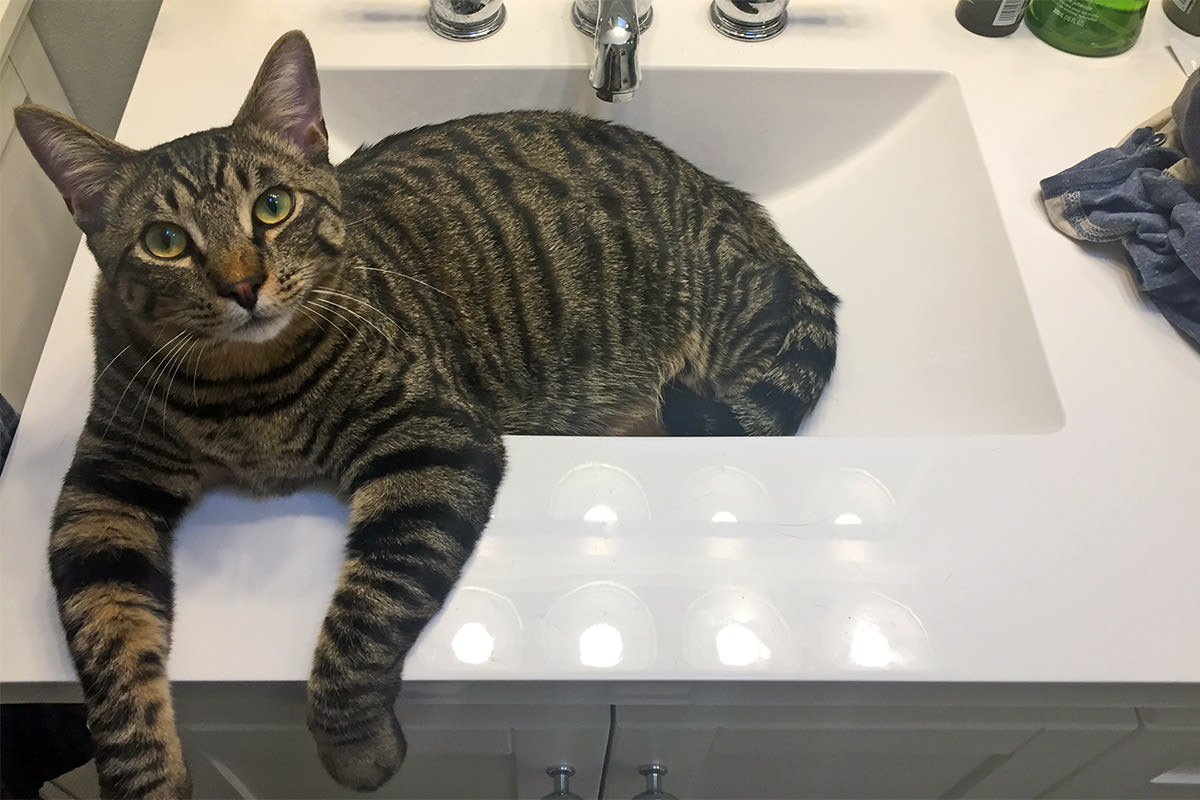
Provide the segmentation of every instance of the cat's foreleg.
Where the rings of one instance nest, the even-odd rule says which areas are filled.
[[[421,424],[408,424],[392,438],[381,438],[347,470],[342,483],[351,491],[350,532],[339,585],[320,633],[309,690],[309,722],[322,762],[337,782],[361,790],[375,789],[395,773],[405,757],[406,743],[392,708],[400,688],[402,663],[423,628],[443,605],[486,524],[503,468],[503,447],[498,433],[463,428],[443,418]]]
[[[173,610],[170,544],[172,531],[199,489],[193,472],[156,448],[157,463],[151,464],[85,431],[61,492],[52,523],[49,559],[59,612],[86,701],[88,726],[94,739],[101,794],[107,798],[190,798],[191,784],[176,729],[166,670]]]

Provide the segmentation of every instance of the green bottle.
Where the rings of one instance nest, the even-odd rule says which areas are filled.
[[[1032,0],[1025,16],[1027,25],[1037,36],[1060,50],[1084,56],[1110,56],[1126,51],[1135,43],[1141,31],[1149,0]]]

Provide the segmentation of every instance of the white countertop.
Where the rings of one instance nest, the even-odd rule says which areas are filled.
[[[1200,355],[1136,294],[1125,269],[1063,237],[1049,225],[1036,198],[1037,182],[1115,141],[1175,98],[1184,78],[1165,46],[1169,25],[1154,2],[1136,48],[1115,58],[1090,60],[1055,51],[1023,29],[1003,40],[982,39],[958,27],[949,0],[792,2],[793,25],[776,41],[746,46],[712,31],[700,0],[659,0],[641,54],[649,82],[656,67],[718,66],[947,71],[958,77],[1066,419],[1060,430],[1034,435],[703,440],[511,437],[509,469],[492,522],[446,610],[425,634],[404,667],[407,680],[678,680],[707,679],[987,682],[1176,683],[1200,680],[1200,529],[1196,500],[1200,477]],[[142,147],[231,120],[267,47],[288,28],[307,31],[322,68],[492,65],[583,66],[592,45],[569,25],[569,0],[511,0],[506,28],[489,40],[464,44],[441,40],[427,29],[420,0],[357,0],[340,4],[165,1],[117,138]],[[334,499],[313,493],[261,502],[220,494],[207,498],[183,525],[177,544],[177,616],[170,673],[175,680],[303,680],[338,565],[345,511]],[[86,411],[91,359],[87,318],[95,263],[79,249],[0,489],[0,683],[58,684],[75,680],[55,616],[44,556],[50,511]],[[715,511],[736,509],[737,522],[712,522]]]

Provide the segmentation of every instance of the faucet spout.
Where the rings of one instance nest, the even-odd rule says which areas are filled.
[[[641,77],[637,54],[637,47],[641,34],[650,24],[652,13],[649,0],[575,0],[572,15],[576,27],[586,34],[594,37],[595,50],[589,80],[599,99],[608,102],[618,102],[630,100],[639,85]]]

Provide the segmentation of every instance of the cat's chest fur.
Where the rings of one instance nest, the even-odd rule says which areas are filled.
[[[323,469],[302,446],[306,439],[294,434],[313,432],[317,426],[312,414],[299,413],[294,408],[288,415],[273,418],[250,414],[232,416],[221,421],[188,420],[186,434],[192,453],[193,462],[205,476],[205,482],[213,486],[232,486],[254,494],[269,495],[294,491],[323,477]]]
[[[405,380],[408,376],[385,356],[375,356],[388,365],[382,370],[378,359],[370,364],[374,380],[363,379],[366,355],[345,351],[329,357],[335,362],[324,366],[318,356],[315,364],[307,363],[277,387],[266,382],[241,389],[216,404],[200,404],[176,421],[178,430],[192,452],[193,461],[207,474],[209,485],[232,485],[257,494],[275,494],[293,491],[316,481],[337,479],[346,466],[338,456],[349,428],[368,415],[371,399],[386,396],[384,404],[397,407],[419,390],[419,380]],[[383,371],[391,373],[386,381],[378,379]]]
[[[360,338],[322,335],[306,340],[302,335],[272,358],[245,372],[229,369],[229,362],[218,359],[198,360],[198,375],[181,368],[175,380],[161,381],[153,397],[142,403],[148,421],[141,431],[144,441],[170,442],[179,459],[198,471],[205,486],[230,486],[262,495],[286,493],[323,480],[336,480],[346,465],[338,458],[348,428],[381,409],[402,408],[405,403],[429,394],[427,369],[405,353],[376,346]],[[121,407],[129,405],[129,394],[120,387],[116,369],[110,382],[99,388],[99,397],[116,399]],[[224,368],[206,373],[216,365]]]

